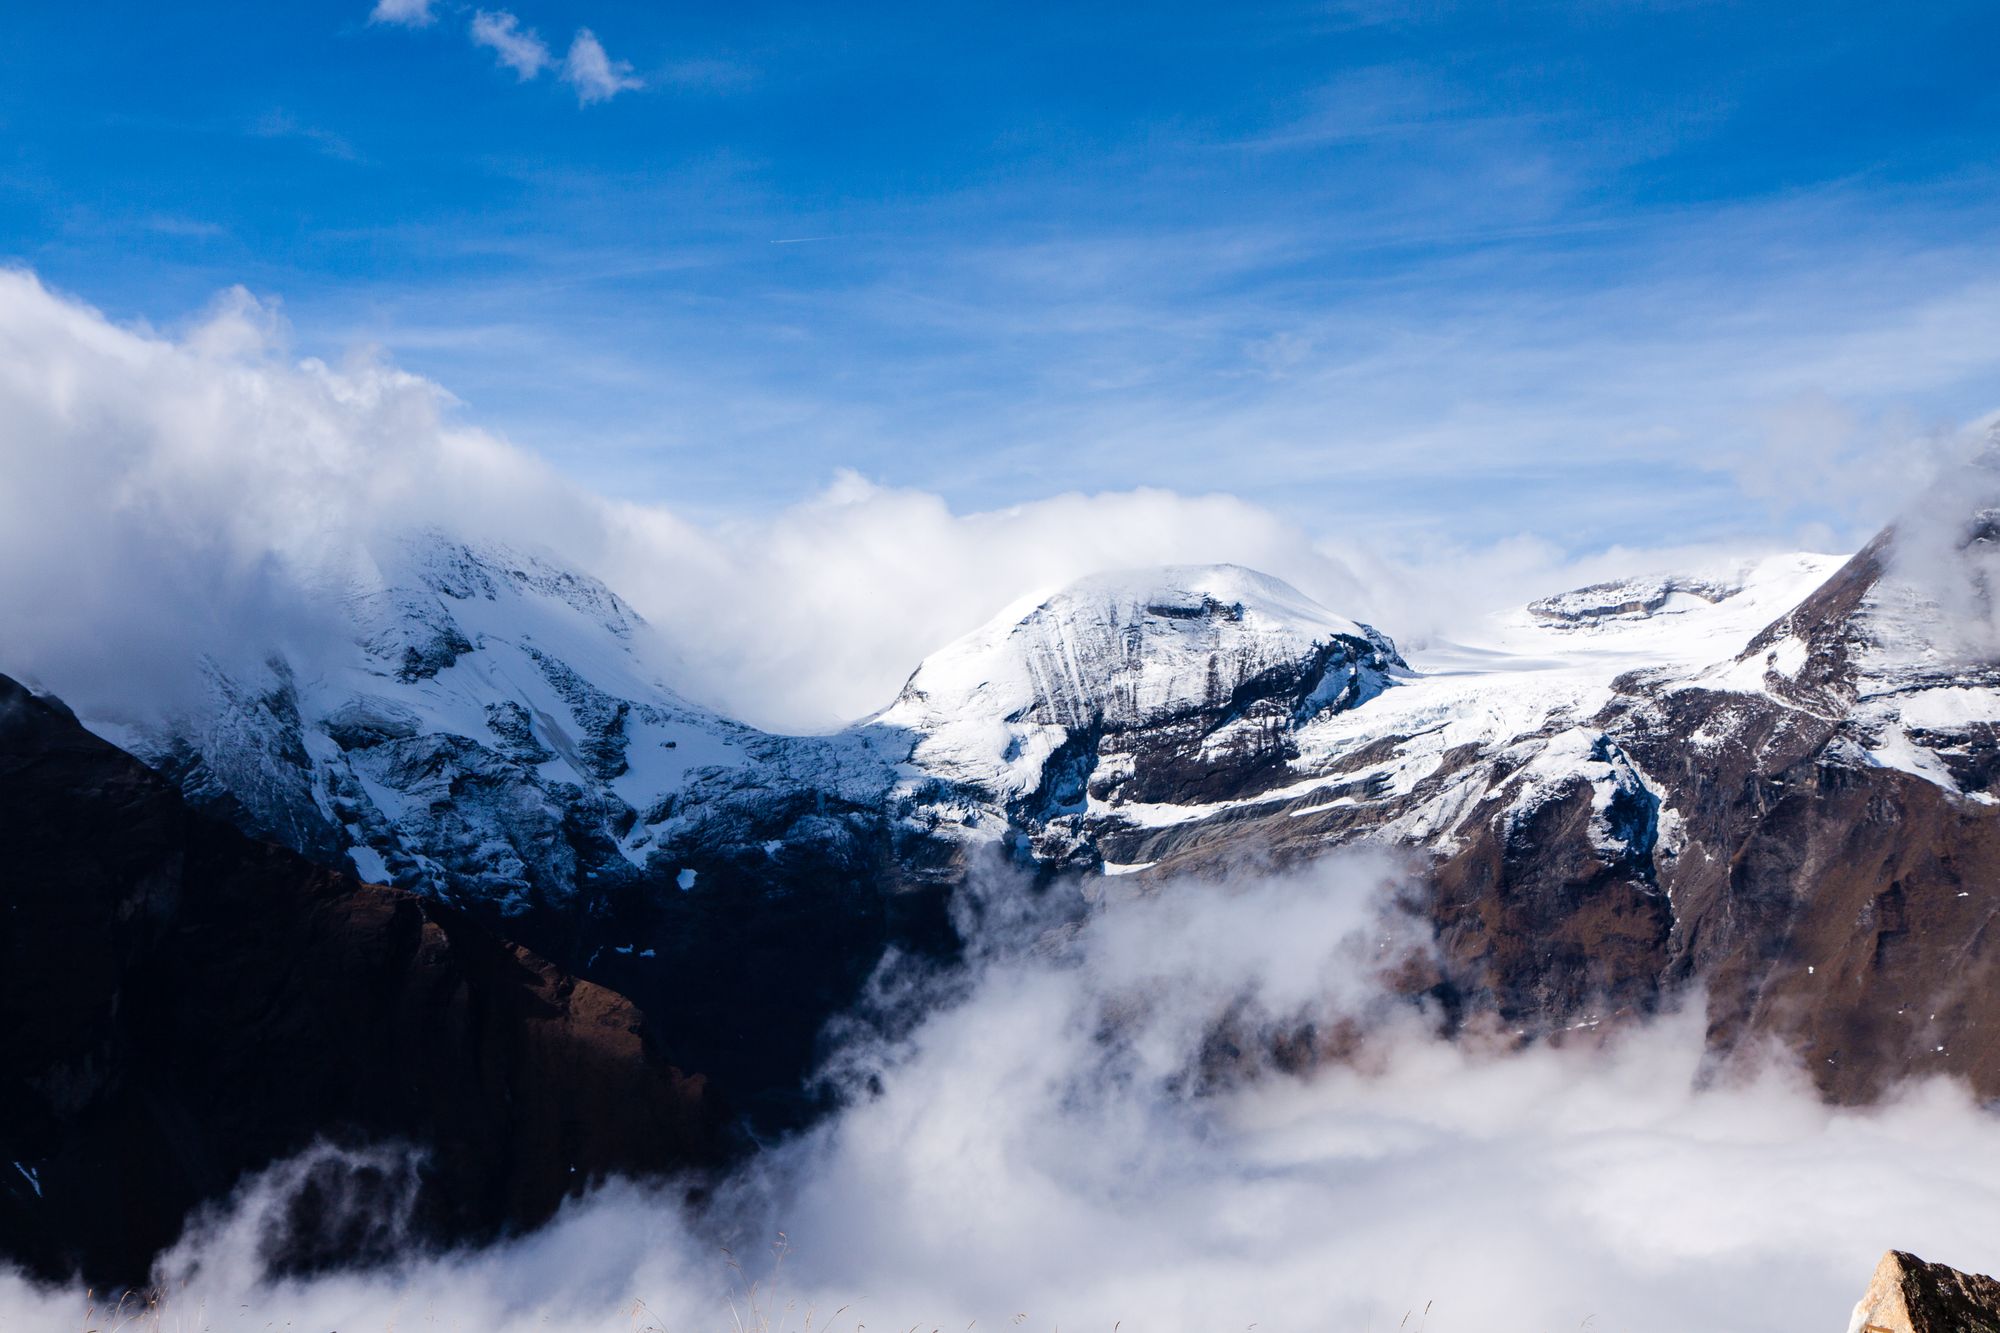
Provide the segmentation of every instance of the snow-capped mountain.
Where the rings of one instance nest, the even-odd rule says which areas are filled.
[[[2000,856],[2000,688],[1978,635],[1991,521],[1914,537],[1885,537],[1854,558],[1795,554],[1559,592],[1406,659],[1388,638],[1263,575],[1227,566],[1108,573],[1026,599],[924,661],[882,713],[832,737],[774,737],[690,704],[662,681],[647,627],[613,592],[544,558],[426,535],[341,583],[345,646],[307,662],[275,657],[254,680],[216,672],[208,709],[108,733],[175,777],[191,797],[267,837],[486,914],[563,965],[622,990],[697,1042],[674,1056],[754,1096],[791,1086],[810,1064],[819,1024],[852,1001],[887,948],[949,953],[946,901],[983,848],[1047,874],[1157,876],[1253,861],[1284,863],[1363,843],[1402,849],[1420,873],[1443,960],[1431,987],[1452,1014],[1484,1012],[1527,1034],[1655,1008],[1693,979],[1709,988],[1719,1046],[1768,1032],[1821,1054],[1813,1072],[1832,1093],[1861,1096],[1930,1051],[1931,1029],[1883,1021],[1871,996],[1897,992],[1928,1014],[1955,1012],[1913,996],[1941,955],[1893,923],[1938,910],[1939,940],[1973,939]],[[1952,1031],[1992,1020],[1994,1041],[1945,1043],[1953,1069],[2000,1093],[2000,1014],[1975,1005]],[[1920,857],[1898,823],[1925,829]]]
[[[1408,663],[1380,631],[1336,616],[1275,579],[1229,568],[1100,577],[1024,603],[926,661],[875,724],[914,736],[902,786],[941,831],[967,840],[1020,834],[1035,856],[1125,873],[1182,867],[1255,850],[1290,855],[1367,839],[1447,853],[1462,845],[1480,803],[1505,792],[1512,810],[1527,811],[1575,777],[1588,777],[1605,809],[1637,780],[1605,744],[1594,718],[1621,697],[1627,676],[1687,677],[1729,662],[1761,630],[1797,605],[1842,564],[1839,556],[1787,555],[1750,562],[1723,575],[1655,577],[1580,589],[1495,618],[1476,639],[1434,646]],[[1600,842],[1616,841],[1609,823],[1599,825]]]
[[[1276,672],[1290,683],[1250,726],[1258,760],[1209,785],[1136,784],[1116,759],[1087,783],[1090,797],[1067,826],[1116,871],[1129,871],[1172,862],[1182,847],[1242,851],[1235,831],[1272,816],[1284,823],[1255,833],[1267,849],[1344,842],[1362,836],[1443,850],[1458,838],[1470,784],[1486,790],[1467,765],[1476,757],[1508,756],[1510,779],[1527,791],[1539,777],[1559,778],[1591,766],[1595,737],[1580,734],[1590,719],[1617,695],[1616,681],[1633,670],[1689,670],[1728,654],[1806,595],[1840,562],[1836,557],[1784,556],[1740,570],[1735,592],[1713,601],[1697,598],[1596,620],[1551,622],[1540,606],[1497,618],[1479,641],[1438,645],[1407,663],[1379,631],[1342,621],[1271,579],[1290,615],[1288,668]],[[1189,710],[1225,738],[1237,724],[1231,709],[1216,703]],[[962,705],[955,723],[933,724],[930,735],[954,738],[975,733]],[[966,767],[955,746],[948,774]],[[919,744],[919,760],[942,747]],[[1641,600],[1618,591],[1616,604]]]
[[[221,809],[250,831],[330,860],[346,859],[363,878],[516,915],[538,907],[565,907],[588,882],[649,870],[734,787],[806,782],[871,800],[888,782],[882,766],[854,741],[777,740],[687,702],[658,679],[641,648],[650,629],[604,584],[532,553],[423,532],[345,570],[326,589],[347,641],[307,662],[274,652],[252,673],[230,673],[210,664],[206,705],[138,725],[94,722],[94,728],[175,777],[198,804]],[[676,881],[698,869],[670,863],[663,872]]]
[[[321,579],[323,637],[243,669],[208,664],[205,699],[166,718],[87,723],[175,780],[193,805],[329,865],[468,909],[565,968],[609,985],[670,1022],[674,1059],[725,1082],[739,1098],[801,1084],[823,1019],[850,1001],[884,950],[905,933],[934,938],[943,930],[937,897],[904,893],[883,809],[895,773],[866,736],[774,737],[689,703],[659,679],[668,654],[639,616],[603,584],[536,553],[425,532],[349,563]],[[733,978],[768,967],[754,989]]]
[[[960,838],[1011,839],[1019,854],[1044,863],[1146,877],[1312,857],[1361,842],[1400,848],[1418,857],[1443,960],[1434,991],[1451,1014],[1486,1013],[1524,1033],[1555,1031],[1656,1008],[1695,981],[1706,989],[1719,1050],[1778,1037],[1832,1096],[1866,1097],[1906,1072],[1949,1071],[2000,1093],[2000,956],[1982,944],[2000,904],[2000,673],[1990,600],[1993,523],[1983,511],[1969,523],[1885,536],[1855,557],[1791,555],[1562,593],[1492,621],[1480,634],[1400,660],[1386,642],[1260,580],[1256,589],[1290,614],[1289,671],[1265,703],[1327,699],[1328,707],[1264,707],[1251,762],[1203,765],[1195,782],[1177,764],[1239,723],[1232,689],[1161,688],[1159,710],[1127,713],[1119,684],[1078,692],[1076,679],[1190,681],[1207,647],[1173,629],[1199,603],[1225,643],[1229,608],[1257,597],[1207,596],[1195,576],[1175,571],[1155,625],[1144,580],[1081,588],[1004,617],[921,668],[884,718],[915,732],[910,767],[936,781],[929,808]],[[1169,782],[1148,782],[1146,759],[1164,752]],[[1238,644],[1219,660],[1274,668]]]
[[[1103,575],[1025,600],[923,662],[893,704],[868,724],[868,730],[910,736],[905,788],[940,827],[993,838],[1015,827],[1033,836],[1043,857],[1077,847],[1082,825],[1107,809],[1252,793],[1283,782],[1294,753],[1289,737],[1319,716],[1355,708],[1381,693],[1405,667],[1391,641],[1374,629],[1337,616],[1275,578],[1222,565]]]

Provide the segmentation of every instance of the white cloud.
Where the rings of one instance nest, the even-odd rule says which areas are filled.
[[[1900,508],[1966,454],[1979,429],[1962,423],[1921,419],[1906,410],[1867,415],[1825,392],[1791,394],[1759,414],[1762,434],[1756,445],[1731,459],[1729,469],[1746,493],[1766,499],[1778,507],[1811,508],[1840,515],[1881,518],[1885,504]]]
[[[462,491],[464,518],[478,527],[489,502],[525,522],[538,513],[564,528],[564,513],[597,513],[595,502],[562,486],[533,461],[481,433],[452,426],[440,414],[449,398],[430,383],[365,359],[340,368],[286,357],[284,327],[272,310],[238,289],[176,339],[114,326],[95,311],[47,292],[29,273],[0,270],[0,473],[0,611],[12,625],[0,670],[28,676],[82,704],[136,709],[185,683],[199,654],[253,655],[331,630],[315,621],[313,583],[390,525],[421,521],[436,495]]]
[[[1032,917],[984,948],[972,986],[866,1065],[881,1085],[826,1125],[769,1153],[691,1208],[676,1193],[614,1185],[566,1212],[551,1229],[482,1252],[412,1260],[391,1271],[261,1286],[260,1240],[295,1172],[281,1170],[185,1243],[162,1273],[174,1309],[201,1310],[216,1328],[400,1326],[441,1319],[501,1332],[728,1327],[731,1294],[748,1325],[787,1332],[873,1328],[1418,1329],[1431,1333],[1543,1333],[1546,1329],[1841,1328],[1881,1251],[1893,1245],[1968,1268],[1992,1267],[1991,1217],[2000,1203],[2000,1122],[1946,1082],[1918,1083],[1874,1110],[1829,1108],[1780,1063],[1719,1078],[1702,1065],[1702,1013],[1675,1014],[1614,1039],[1516,1051],[1438,1039],[1405,1008],[1387,1012],[1365,980],[1381,932],[1397,919],[1377,906],[1389,867],[1366,860],[1324,864],[1303,876],[1168,886],[1156,897],[1118,901],[1079,931],[1050,934]],[[1212,1020],[1228,1008],[1245,1047],[1287,1020],[1362,1015],[1373,1034],[1356,1061],[1302,1080],[1271,1072],[1199,1095],[1192,1074],[1215,1055]],[[0,1280],[0,1308],[59,1327],[70,1300]]]
[[[1062,495],[998,511],[957,514],[936,494],[882,488],[847,473],[821,494],[770,518],[699,531],[658,507],[621,507],[599,566],[651,619],[673,628],[696,695],[775,726],[810,728],[834,725],[887,704],[921,657],[979,624],[1030,590],[1055,587],[1096,570],[1168,563],[1241,562],[1291,578],[1338,605],[1353,605],[1357,584],[1338,557],[1320,552],[1306,535],[1260,508],[1224,495],[1188,497],[1162,491]]]
[[[765,519],[698,529],[660,506],[615,506],[591,565],[675,640],[687,692],[736,716],[777,729],[823,730],[885,706],[921,659],[1032,591],[1057,587],[1097,571],[1181,563],[1237,563],[1281,577],[1337,613],[1370,622],[1409,649],[1469,631],[1488,612],[1555,591],[1633,573],[1702,569],[1764,552],[1741,545],[1614,548],[1575,558],[1536,538],[1395,552],[1344,534],[1316,535],[1263,507],[1226,494],[1189,496],[1158,489],[1063,494],[991,511],[957,513],[935,493],[881,487],[848,472],[815,497]]]
[[[1893,572],[1911,586],[1916,595],[1935,603],[1934,626],[1925,650],[1946,661],[1992,662],[2000,659],[2000,606],[1996,606],[1992,590],[2000,584],[2000,553],[1991,530],[1967,531],[1974,524],[1987,527],[2000,512],[2000,432],[1969,448],[1971,455],[1939,470],[1934,482],[1908,513],[1935,521],[1904,521],[1888,562]]]
[[[475,11],[470,27],[471,38],[474,44],[492,49],[500,65],[514,70],[520,80],[525,81],[535,78],[553,59],[549,48],[534,30],[521,27],[516,16],[506,10],[492,11]]]
[[[598,39],[589,28],[579,28],[564,60],[562,78],[576,88],[580,105],[608,100],[622,91],[637,90],[644,86],[643,80],[634,76],[629,62],[611,59]]]
[[[377,0],[369,18],[371,22],[418,27],[427,25],[434,21],[432,10],[433,0]]]
[[[337,367],[288,357],[283,326],[270,309],[238,291],[175,338],[121,328],[18,272],[0,272],[0,470],[0,616],[14,627],[0,653],[0,671],[23,674],[98,711],[136,708],[204,651],[260,654],[305,629],[304,610],[327,599],[305,585],[387,532],[424,524],[543,546],[608,582],[655,624],[673,655],[658,668],[682,692],[760,725],[792,729],[830,728],[887,704],[920,659],[1022,596],[1102,569],[1172,563],[1237,562],[1284,577],[1337,612],[1370,621],[1408,645],[1450,630],[1491,606],[1616,574],[1705,563],[1713,551],[1614,550],[1578,562],[1535,540],[1427,552],[1416,563],[1343,536],[1320,537],[1236,497],[1151,490],[1061,495],[998,510],[961,514],[930,493],[884,488],[847,473],[814,498],[764,519],[700,526],[663,507],[608,501],[564,480],[532,456],[454,418],[442,387],[365,358]]]
[[[557,67],[561,79],[576,89],[580,106],[609,100],[621,92],[644,88],[644,81],[635,75],[630,62],[612,59],[590,28],[579,28],[560,63],[537,31],[523,26],[511,10],[475,10],[469,29],[472,42],[493,52],[499,64],[514,71],[521,82],[537,78],[546,68]],[[432,0],[377,0],[370,21],[420,27],[433,21]]]
[[[669,677],[686,690],[777,724],[828,725],[887,703],[918,658],[1034,586],[1060,583],[1106,565],[1231,558],[1344,589],[1341,565],[1255,507],[1221,496],[1190,499],[1160,492],[1061,497],[992,514],[956,515],[936,496],[880,489],[850,476],[816,499],[764,522],[703,529],[662,508],[609,503],[561,480],[529,456],[446,415],[450,396],[434,385],[367,359],[337,368],[286,356],[284,327],[271,310],[238,291],[175,339],[121,328],[18,272],[0,273],[0,416],[11,423],[0,444],[0,612],[17,626],[0,656],[0,670],[29,674],[81,704],[141,706],[152,679],[121,664],[141,660],[164,672],[205,652],[263,653],[319,598],[303,586],[388,531],[423,524],[544,545],[606,579],[658,625],[682,658]]]

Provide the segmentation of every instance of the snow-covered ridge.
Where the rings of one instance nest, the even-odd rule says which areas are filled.
[[[1742,591],[1742,579],[1669,574],[1630,578],[1589,585],[1530,602],[1528,609],[1532,616],[1555,627],[1586,626],[1610,620],[1644,619],[1655,615],[1679,613],[1722,601]]]
[[[1605,710],[1688,691],[1759,697],[1717,705],[1693,744],[1727,744],[1730,719],[1758,706],[1826,708],[1797,689],[1808,645],[1783,631],[1843,564],[1840,556],[1784,555],[1748,562],[1725,577],[1666,575],[1574,590],[1513,611],[1405,661],[1389,638],[1266,575],[1226,564],[1105,573],[1023,599],[920,664],[889,708],[844,733],[807,739],[762,733],[693,704],[670,688],[673,652],[615,592],[543,555],[429,533],[352,563],[323,589],[347,625],[344,648],[213,677],[210,706],[199,714],[103,730],[254,830],[406,887],[526,910],[593,883],[713,884],[714,855],[773,858],[798,837],[940,836],[949,844],[1024,837],[1036,856],[1069,865],[1153,863],[1183,830],[1283,811],[1300,831],[1336,821],[1330,838],[1373,837],[1442,850],[1501,782],[1526,811],[1580,775],[1613,795],[1642,780],[1605,758]],[[1937,608],[1887,581],[1841,622],[1852,643],[1844,714],[1855,751],[1970,795],[2000,762],[1974,732],[2000,717],[2000,679],[1941,668],[1934,643]]]
[[[1280,674],[1306,672],[1291,722],[1377,694],[1403,664],[1392,643],[1378,631],[1329,611],[1284,582],[1240,567],[1221,565],[1107,573],[1024,599],[921,663],[895,702],[869,723],[874,730],[911,737],[910,765],[923,774],[978,786],[1003,802],[1037,790],[1050,757],[1075,731],[1122,731],[1200,710],[1226,709],[1239,694]]]
[[[365,876],[448,896],[473,895],[523,910],[586,881],[637,873],[670,883],[689,869],[687,839],[713,841],[715,812],[731,803],[840,802],[961,838],[1000,837],[1020,819],[1038,827],[1102,822],[1162,829],[1323,786],[1407,794],[1456,746],[1496,747],[1585,718],[1611,697],[1613,678],[1634,668],[1683,669],[1726,658],[1825,577],[1830,557],[1782,557],[1747,568],[1734,595],[1675,614],[1604,619],[1582,634],[1528,611],[1498,620],[1480,645],[1435,648],[1410,669],[1387,637],[1271,577],[1231,565],[1109,572],[1024,599],[921,663],[890,707],[849,732],[817,739],[767,735],[689,703],[660,678],[672,652],[612,590],[542,554],[424,533],[354,563],[324,590],[347,624],[348,649],[214,678],[207,710],[137,728],[101,728],[258,832],[326,856],[346,856]],[[1375,755],[1362,771],[1347,756]]]
[[[1483,767],[1445,774],[1448,757],[1472,752],[1520,766],[1521,800],[1533,803],[1538,781],[1561,781],[1592,768],[1580,761],[1600,745],[1590,721],[1618,695],[1620,678],[1641,671],[1667,681],[1698,677],[1714,663],[1730,664],[1750,639],[1820,586],[1845,560],[1840,555],[1788,554],[1750,561],[1733,581],[1736,591],[1713,602],[1699,597],[1667,614],[1613,616],[1574,624],[1556,622],[1531,607],[1495,615],[1457,640],[1412,653],[1392,688],[1354,708],[1326,711],[1302,723],[1293,736],[1292,783],[1228,801],[1176,808],[1157,806],[1099,810],[1110,824],[1157,830],[1262,806],[1289,805],[1295,815],[1344,807],[1359,820],[1385,819],[1376,836],[1441,847],[1486,791]],[[1549,599],[1602,605],[1601,588]],[[1413,800],[1424,783],[1439,778],[1446,784],[1429,799]],[[1671,575],[1640,582],[1659,587],[1690,581]]]
[[[620,867],[641,870],[685,821],[695,786],[811,779],[837,790],[844,779],[876,792],[887,786],[887,770],[855,742],[800,741],[780,755],[773,739],[688,702],[660,679],[657,665],[669,655],[640,617],[608,587],[541,554],[427,532],[360,554],[325,575],[322,593],[347,643],[301,662],[276,653],[255,670],[210,668],[207,704],[180,716],[130,725],[96,722],[95,729],[177,777],[194,798],[227,807],[244,826],[326,858],[345,856],[364,877],[453,898],[473,896],[521,911]],[[877,781],[854,778],[873,764]]]

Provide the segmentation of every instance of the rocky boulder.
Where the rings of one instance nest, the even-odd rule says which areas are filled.
[[[1882,1258],[1863,1297],[1854,1310],[1847,1333],[2000,1333],[2000,1283],[1987,1276],[1966,1273],[1941,1264],[1929,1263],[1907,1252],[1890,1251]]]

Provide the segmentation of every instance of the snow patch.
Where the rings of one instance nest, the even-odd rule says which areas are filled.
[[[385,860],[375,849],[364,844],[358,843],[349,848],[348,855],[358,876],[365,882],[373,884],[388,884],[393,882]]]

